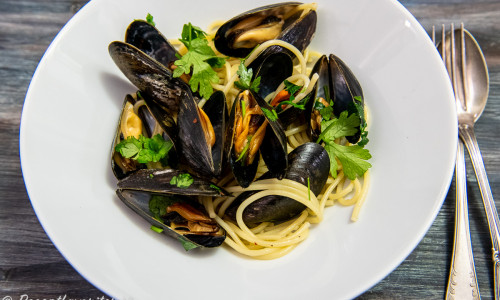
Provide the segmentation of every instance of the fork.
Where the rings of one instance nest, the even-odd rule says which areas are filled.
[[[446,294],[446,299],[479,299],[480,297],[477,281],[470,238],[466,183],[466,172],[464,154],[464,143],[458,139],[455,173],[456,191],[455,233],[454,240],[453,252]],[[457,67],[457,61],[455,52],[454,35],[454,27],[451,23],[451,29],[449,34],[452,42],[450,48],[446,48],[446,34],[445,25],[442,25],[441,43],[436,45],[435,26],[432,29],[432,39],[440,52],[441,56],[449,74],[453,77],[457,73],[451,69]],[[457,85],[453,84],[453,86],[456,101],[460,101],[457,97]],[[451,64],[447,64],[448,55],[451,60]],[[463,23],[460,29],[463,37]],[[455,83],[455,78],[451,78],[452,83]],[[460,61],[465,63],[463,56]],[[465,65],[461,66],[465,69]],[[461,54],[464,55],[464,50]]]

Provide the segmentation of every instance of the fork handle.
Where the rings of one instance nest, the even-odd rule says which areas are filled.
[[[479,292],[475,270],[472,249],[471,245],[468,215],[466,180],[466,172],[464,154],[464,148],[463,144],[460,140],[457,146],[457,154],[455,172],[456,194],[455,227],[453,251],[445,300],[460,299],[479,299]]]
[[[500,259],[499,254],[500,246],[499,219],[494,200],[489,183],[481,154],[475,135],[473,126],[467,125],[461,125],[459,128],[459,134],[466,146],[470,155],[473,165],[482,197],[485,210],[487,217],[492,243],[492,255],[494,266],[494,295],[496,300],[500,300]]]

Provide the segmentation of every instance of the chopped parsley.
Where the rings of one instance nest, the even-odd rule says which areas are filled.
[[[291,105],[291,106],[301,110],[305,110],[305,105],[309,99],[309,95],[305,97],[297,103],[293,102],[295,99],[297,94],[303,90],[303,87],[292,83],[287,80],[284,81],[285,86],[284,90],[288,92],[289,96],[288,100],[281,101],[277,106],[277,110],[281,110],[287,105]]]
[[[158,162],[161,161],[164,165],[168,164],[168,153],[173,146],[172,141],[165,141],[161,135],[158,134],[150,138],[140,135],[138,139],[132,136],[130,136],[115,146],[115,151],[120,153],[124,157],[133,159],[140,163]]]
[[[214,184],[210,184],[209,186],[211,186],[209,187],[219,192],[219,193],[223,193],[222,192],[221,188]]]
[[[267,109],[263,107],[261,107],[261,109],[265,116],[271,121],[276,121],[278,118],[278,114],[277,116],[276,110],[272,109]]]
[[[364,147],[369,141],[368,136],[367,138],[368,132],[366,129],[367,125],[366,122],[361,122],[360,127],[360,133],[361,131],[360,137],[360,141],[356,144],[362,147]],[[364,114],[365,114],[364,110],[363,101],[361,97],[359,96],[355,96],[354,99],[355,100],[353,104],[354,104],[355,109],[360,119],[360,120],[364,120]]]
[[[170,182],[171,185],[174,185],[180,188],[188,188],[194,181],[193,177],[188,173],[183,173],[176,176],[173,176]]]
[[[153,26],[156,26],[154,20],[153,21],[153,17],[149,12],[146,17],[146,22]]]
[[[174,64],[178,67],[173,72],[173,77],[179,77],[185,74],[192,74],[189,83],[192,91],[195,92],[199,91],[201,97],[208,99],[213,92],[213,89],[211,83],[219,83],[219,78],[213,68],[219,68],[223,66],[226,58],[218,57],[209,45],[206,37],[206,33],[198,27],[188,23],[183,26],[183,28],[180,41],[185,45],[188,51],[185,55],[176,60]]]
[[[242,59],[238,68],[237,75],[239,76],[239,80],[233,83],[238,88],[242,90],[250,90],[256,92],[258,94],[261,77],[259,76],[252,81],[253,74],[253,70],[251,68],[247,69],[245,65],[243,60]]]
[[[150,229],[151,227],[151,231],[152,230],[158,233],[162,233],[164,230],[162,228],[154,226],[155,225],[151,225]]]
[[[335,143],[336,139],[355,134],[358,130],[357,128],[360,124],[360,119],[358,115],[352,114],[348,116],[348,112],[345,111],[340,114],[339,118],[333,118],[329,120],[323,120],[321,123],[322,132],[318,138],[317,143],[322,141],[325,142],[324,149],[328,152],[330,160],[330,172],[333,177],[337,176],[338,165],[337,158],[342,164],[344,173],[349,179],[353,180],[358,176],[362,176],[372,165],[366,161],[372,157],[368,150],[359,145],[352,145],[346,146]]]
[[[166,215],[167,213],[167,207],[170,206],[175,203],[179,201],[178,200],[172,197],[165,196],[159,195],[153,195],[149,201],[149,209],[155,219],[161,221],[161,217]]]

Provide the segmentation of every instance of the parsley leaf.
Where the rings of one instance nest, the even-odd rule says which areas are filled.
[[[270,110],[263,107],[260,108],[266,117],[271,121],[275,121],[279,118],[278,117],[276,110],[272,109],[270,109]]]
[[[200,96],[208,99],[213,92],[213,89],[211,83],[218,83],[219,78],[213,68],[219,68],[223,66],[225,62],[225,58],[217,57],[215,53],[209,45],[205,33],[200,28],[189,23],[184,25],[182,32],[180,41],[185,45],[188,50],[188,52],[173,63],[177,66],[173,73],[173,77],[179,77],[185,74],[192,74],[189,83],[192,91],[195,92],[199,91]]]
[[[261,77],[259,76],[252,81],[253,74],[253,70],[251,68],[249,69],[248,70],[244,64],[244,60],[241,60],[237,73],[239,77],[238,81],[234,82],[234,85],[238,88],[242,90],[251,90],[257,93],[258,94]]]
[[[330,156],[330,160],[331,164],[330,171],[335,178],[336,176],[336,170],[339,168],[336,166],[335,170],[332,170],[332,156],[337,158],[342,164],[344,173],[349,179],[354,180],[358,176],[362,176],[372,165],[365,160],[371,159],[371,155],[368,150],[360,146],[356,145],[345,146],[334,143],[329,143],[324,146]]]
[[[317,140],[318,144],[321,140],[325,142],[325,150],[328,152],[330,160],[330,172],[333,177],[337,176],[338,165],[337,158],[342,164],[344,173],[348,178],[352,180],[359,176],[363,175],[371,166],[371,164],[365,160],[371,159],[371,155],[368,150],[359,145],[352,145],[346,146],[335,143],[335,139],[352,135],[357,132],[360,121],[359,117],[355,114],[348,115],[348,111],[345,111],[340,114],[339,118],[334,118],[330,120],[324,120],[321,122],[322,132]]]
[[[155,26],[155,21],[154,23],[153,16],[149,13],[148,13],[146,18],[146,22],[153,26]]]
[[[173,177],[172,178],[170,182],[171,185],[175,185],[180,188],[187,188],[195,181],[189,173],[183,173]]]
[[[341,137],[348,136],[355,134],[359,130],[355,127],[359,126],[360,119],[356,115],[352,114],[348,117],[348,113],[349,112],[345,111],[340,114],[339,118],[334,118],[330,120],[323,120],[321,123],[321,128],[322,134],[318,137],[317,144],[322,138],[325,142],[328,141],[332,142],[336,139]]]
[[[128,158],[135,160],[140,163],[157,162],[161,160],[164,161],[166,160],[169,150],[173,147],[173,143],[170,141],[165,141],[161,135],[157,134],[152,138],[148,138],[142,135],[140,135],[138,139],[132,136],[130,136],[115,146],[115,151],[119,152],[123,157]]]
[[[149,201],[149,209],[150,211],[157,220],[161,221],[161,217],[166,215],[167,213],[167,207],[170,206],[175,203],[179,201],[175,199],[176,198],[160,195],[153,195]]]
[[[361,131],[360,137],[360,141],[356,144],[362,147],[364,147],[369,141],[368,136],[367,138],[368,132],[366,129],[367,125],[366,122],[361,122],[360,127],[360,133]],[[359,96],[355,96],[354,99],[354,106],[360,119],[360,120],[364,120],[364,113],[365,115],[364,107],[362,101],[363,101],[361,97]]]

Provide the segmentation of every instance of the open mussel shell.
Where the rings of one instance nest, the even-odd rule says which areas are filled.
[[[213,232],[191,232],[187,228],[178,228],[183,226],[177,224],[186,223],[186,220],[182,218],[179,214],[175,212],[161,217],[156,216],[151,212],[152,201],[162,201],[174,203],[186,203],[190,207],[194,207],[198,213],[206,215],[203,208],[198,205],[199,204],[189,198],[176,195],[165,196],[143,191],[133,190],[126,190],[118,189],[116,193],[120,200],[131,209],[152,225],[162,230],[163,233],[180,241],[186,250],[202,247],[217,247],[221,245],[225,239],[225,232],[212,222]]]
[[[356,104],[363,106],[364,104],[363,92],[360,83],[350,69],[341,59],[331,53],[328,58],[324,55],[318,60],[312,70],[311,74],[318,73],[317,92],[315,101],[321,98],[326,100],[331,99],[333,102],[333,113],[337,118],[342,112],[347,111],[349,115],[354,114],[359,115]],[[318,121],[315,126],[310,122],[310,134],[313,140],[316,140],[321,132]],[[358,126],[358,130],[354,135],[346,137],[349,142],[354,144],[359,141],[361,133]],[[314,122],[314,110],[317,106],[316,103],[312,106],[311,117],[311,122]],[[360,127],[365,123],[364,115],[360,115],[361,122]]]
[[[237,108],[240,112],[244,101],[251,104],[254,107],[258,107],[264,113],[255,117],[261,121],[250,120],[250,123],[258,123],[267,121],[267,125],[263,142],[260,146],[259,151],[263,158],[270,172],[278,178],[282,178],[288,165],[287,148],[286,136],[283,127],[274,110],[267,102],[256,93],[249,90],[240,93],[232,107],[229,119],[227,131],[227,140],[226,149],[228,153],[228,158],[233,174],[240,186],[247,187],[254,179],[256,175],[259,158],[258,152],[250,164],[245,163],[239,159],[234,150],[233,152],[237,117]]]
[[[189,173],[180,170],[170,169],[141,169],[120,180],[117,185],[119,189],[123,189],[140,190],[160,194],[171,194],[195,196],[210,196],[217,197],[226,195],[230,194],[220,187],[208,181],[191,174],[190,175],[193,181],[189,186],[180,186],[173,182],[174,177],[184,176]]]
[[[111,164],[113,173],[117,179],[121,179],[138,169],[144,168],[147,166],[131,159],[122,157],[120,153],[115,150],[116,145],[130,136],[138,137],[139,134],[150,138],[156,125],[156,121],[146,106],[139,106],[137,110],[133,109],[141,99],[135,94],[127,94],[124,100],[116,131],[114,140],[112,144],[111,155]],[[164,136],[164,139],[168,140],[168,136]]]
[[[285,178],[296,181],[306,186],[308,185],[308,178],[311,192],[316,196],[320,193],[327,181],[330,167],[330,163],[328,154],[322,146],[313,142],[309,142],[298,147],[288,154],[289,165],[286,173]],[[267,196],[255,201],[245,208],[243,212],[243,221],[247,224],[255,224],[270,221],[274,222],[287,220],[297,215],[305,209],[304,205],[290,198],[276,195],[272,196]],[[236,211],[241,203],[246,199],[259,191],[251,191],[240,194],[226,211],[226,215],[234,220],[236,216]],[[274,178],[271,173],[266,173],[258,179],[263,179]]]
[[[289,42],[302,51],[308,46],[315,32],[317,18],[314,5],[303,5],[298,2],[286,2],[261,7],[245,12],[231,19],[222,25],[218,30],[214,38],[214,44],[218,51],[225,55],[242,58],[247,56],[255,46],[268,40],[277,39],[283,40]]]
[[[192,97],[189,86],[179,79],[173,77],[172,72],[163,65],[133,45],[119,41],[114,41],[108,46],[109,54],[115,63],[126,77],[138,88],[145,97],[150,98],[169,111],[175,116],[178,111],[179,103],[188,97]]]
[[[293,74],[293,61],[291,57],[286,53],[274,53],[267,56],[257,68],[254,73],[254,78],[260,77],[260,82],[258,94],[265,99],[269,94],[273,92],[278,88],[281,83]]]
[[[176,50],[156,27],[143,20],[135,20],[127,27],[125,38],[125,42],[134,46],[141,50],[149,56],[156,60],[169,69],[170,64],[177,60],[177,52]]]
[[[186,164],[196,173],[208,178],[217,178],[221,173],[224,161],[223,155],[225,136],[225,125],[227,118],[226,100],[223,92],[217,91],[208,99],[203,107],[203,112],[199,109],[198,105],[193,97],[188,97],[183,101],[179,103],[180,107],[177,122],[179,133],[179,143],[181,154]],[[213,128],[213,133],[215,136],[215,141],[212,146],[206,133],[210,126]],[[202,114],[204,112],[212,125],[203,125],[205,118]]]

